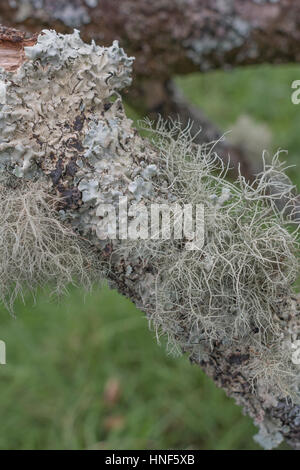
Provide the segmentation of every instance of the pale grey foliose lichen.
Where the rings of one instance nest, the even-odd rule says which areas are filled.
[[[280,423],[278,420],[274,422],[268,419],[266,419],[260,427],[259,433],[254,436],[254,440],[262,446],[266,450],[271,450],[279,446],[284,440],[283,435],[279,430],[281,428]]]
[[[2,71],[0,77],[0,91],[1,107],[0,124],[1,132],[0,151],[2,168],[8,165],[13,173],[17,176],[35,177],[40,165],[44,171],[52,172],[60,156],[64,144],[64,156],[71,158],[78,150],[75,145],[85,145],[92,137],[93,127],[102,125],[103,137],[109,128],[117,123],[104,117],[102,122],[94,117],[99,113],[91,112],[91,108],[100,108],[104,113],[104,105],[117,107],[119,103],[110,101],[117,92],[131,83],[130,73],[133,59],[127,57],[116,41],[110,48],[84,44],[76,30],[73,34],[63,36],[51,31],[44,31],[39,37],[36,45],[24,49],[29,60],[14,74]],[[19,86],[24,84],[26,79],[26,88]],[[78,140],[79,132],[82,139]],[[83,150],[82,157],[86,156]]]
[[[21,23],[30,18],[35,18],[43,21],[50,14],[52,18],[60,21],[67,26],[72,28],[81,26],[89,23],[91,19],[88,8],[93,8],[97,6],[98,2],[97,0],[85,0],[84,5],[81,1],[74,0],[71,2],[67,0],[10,0],[10,6],[17,9],[16,15],[15,17],[16,21]]]
[[[281,180],[282,168],[277,159],[265,169],[256,186],[250,186],[241,178],[238,185],[227,182],[211,149],[195,147],[188,131],[182,132],[175,127],[170,131],[160,124],[154,133],[154,141],[150,143],[139,136],[124,112],[120,91],[130,85],[133,58],[128,58],[117,42],[108,48],[82,43],[78,31],[64,36],[51,31],[43,31],[35,45],[25,49],[27,60],[15,73],[0,70],[0,166],[1,182],[7,174],[16,181],[40,181],[60,202],[57,211],[61,221],[72,226],[74,232],[90,241],[106,264],[107,274],[123,293],[130,296],[147,315],[158,331],[166,332],[171,343],[190,353],[191,359],[209,368],[211,352],[215,349],[221,351],[222,370],[226,370],[227,364],[237,368],[239,385],[234,383],[228,392],[241,401],[247,389],[247,399],[241,402],[264,431],[268,430],[266,409],[276,406],[278,399],[297,394],[299,385],[299,365],[292,363],[293,346],[299,339],[299,312],[292,297],[292,286],[297,274],[298,266],[295,254],[296,234],[286,230],[283,214],[278,214],[268,195],[269,178],[276,175],[277,198],[292,195],[292,187]],[[114,232],[109,215],[99,210],[104,203],[117,210],[120,197],[127,197],[128,205],[141,204],[148,208],[151,203],[202,203],[206,209],[206,237],[204,250],[193,252],[184,249],[188,239],[139,241],[106,239],[101,235]],[[270,432],[277,443],[287,430],[272,420],[276,429]],[[235,391],[238,386],[242,387],[243,393]],[[246,400],[259,405],[251,407]]]
[[[220,60],[224,60],[224,56],[229,52],[237,50],[247,39],[251,33],[251,24],[239,16],[236,11],[236,6],[234,0],[220,0],[216,3],[221,14],[222,25],[220,24],[220,31],[226,30],[225,39],[224,35],[218,36],[216,32],[218,25],[217,23],[213,28],[209,27],[203,29],[201,36],[198,38],[194,36],[185,40],[183,44],[187,51],[187,56],[196,64],[201,66],[201,70],[209,70],[213,65],[210,58],[212,54],[216,57],[220,57]],[[252,55],[255,51],[251,50]],[[253,49],[253,45],[250,46]]]

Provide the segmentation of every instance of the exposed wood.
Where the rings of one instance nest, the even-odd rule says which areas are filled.
[[[30,37],[26,37],[26,33],[0,25],[0,67],[2,67],[8,71],[13,71],[17,70],[26,59],[24,52],[24,47],[35,45],[37,34]]]

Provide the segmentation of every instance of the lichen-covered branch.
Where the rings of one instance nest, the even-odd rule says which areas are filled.
[[[21,37],[21,51],[2,63],[0,78],[1,103],[0,177],[1,201],[0,224],[9,227],[8,235],[0,239],[0,263],[5,265],[0,274],[11,273],[13,283],[24,280],[37,286],[52,279],[47,267],[47,258],[56,278],[60,276],[68,281],[71,274],[87,278],[93,265],[93,274],[105,275],[120,292],[128,297],[144,312],[156,331],[167,335],[170,346],[184,352],[242,406],[260,428],[259,441],[267,448],[277,446],[284,438],[297,449],[300,445],[299,364],[300,307],[292,287],[298,274],[297,243],[298,229],[289,230],[285,207],[279,212],[274,201],[281,200],[290,211],[294,205],[292,186],[285,176],[278,158],[265,165],[261,177],[250,186],[242,177],[234,184],[224,179],[225,169],[211,147],[194,145],[188,129],[184,131],[161,122],[152,132],[150,140],[141,138],[124,112],[120,91],[130,85],[133,59],[125,54],[116,41],[109,47],[84,44],[77,32],[66,36],[45,30],[28,46]],[[146,236],[139,216],[158,204],[170,205],[197,204],[205,207],[205,244],[197,249],[195,235],[190,233],[181,238]],[[121,212],[120,202],[128,204],[127,221],[119,217],[117,227],[110,215]],[[9,278],[4,293],[0,288],[0,298],[9,305]],[[74,251],[70,242],[70,229],[78,242]],[[52,218],[56,221],[52,231],[46,231]],[[88,263],[82,263],[80,253],[88,257]],[[131,232],[140,233],[140,239],[130,236]],[[72,264],[73,254],[77,265]]]

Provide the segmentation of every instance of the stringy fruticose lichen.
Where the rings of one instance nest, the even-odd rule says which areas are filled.
[[[297,244],[297,229],[288,230],[285,210],[277,211],[275,199],[293,201],[293,188],[286,177],[277,155],[252,185],[248,184],[242,176],[234,183],[225,180],[226,170],[214,152],[214,145],[194,146],[189,129],[181,130],[175,122],[169,127],[161,122],[154,128],[152,141],[142,139],[132,127],[132,122],[125,115],[119,91],[130,84],[133,58],[128,58],[116,42],[108,48],[84,44],[76,31],[72,34],[63,36],[52,31],[44,31],[39,37],[36,45],[26,48],[27,61],[14,73],[2,70],[0,78],[1,115],[0,167],[2,186],[8,187],[13,177],[15,183],[24,180],[30,189],[33,184],[40,184],[45,192],[62,202],[56,205],[57,220],[65,227],[72,227],[75,234],[82,236],[97,250],[108,276],[144,310],[156,331],[167,334],[170,346],[202,356],[217,343],[237,346],[251,354],[243,372],[256,390],[262,387],[284,396],[297,395],[299,384],[299,367],[291,361],[294,342],[299,339],[298,315],[292,302],[293,286],[298,273]],[[98,208],[103,203],[118,207],[119,196],[126,196],[129,204],[174,203],[205,204],[205,243],[202,250],[189,251],[185,249],[186,240],[102,240],[101,236],[109,224],[108,216],[99,215]],[[16,246],[20,248],[17,226],[18,209],[12,209],[10,227],[15,227],[16,241],[12,236],[0,250],[7,263]],[[8,208],[20,207],[7,200],[3,190],[0,224],[8,223]],[[23,262],[9,266],[12,278],[22,279]],[[32,285],[40,276],[40,263],[34,263],[30,272]],[[46,243],[54,257],[58,249],[42,237],[40,248]],[[25,237],[24,244],[32,238]]]

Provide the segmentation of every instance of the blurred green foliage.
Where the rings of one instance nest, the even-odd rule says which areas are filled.
[[[50,303],[46,293],[39,293],[36,304],[29,300],[26,305],[16,304],[16,320],[2,309],[0,313],[0,338],[7,344],[7,365],[0,367],[0,412],[1,418],[0,449],[254,449],[258,447],[251,438],[256,431],[249,418],[243,416],[241,410],[196,367],[190,365],[186,357],[175,358],[166,355],[164,344],[158,346],[153,332],[149,332],[146,319],[131,303],[113,291],[96,289],[89,295],[74,289],[58,304]],[[177,80],[188,98],[201,107],[225,130],[243,113],[269,125],[274,135],[274,149],[281,147],[289,150],[288,162],[297,163],[300,135],[298,128],[300,107],[291,104],[291,81],[300,78],[299,66],[250,68],[223,73],[219,72],[203,75],[193,75]],[[293,172],[294,182],[300,182],[300,168]],[[127,105],[127,111],[134,120],[139,117]]]
[[[59,305],[49,303],[46,294],[39,296],[36,306],[29,303],[25,306],[17,305],[17,320],[1,312],[1,338],[7,343],[7,366],[1,366],[1,395],[0,408],[1,418],[0,449],[39,449],[153,449],[176,448],[204,449],[219,448],[255,448],[250,436],[255,430],[250,421],[241,416],[241,411],[195,366],[191,366],[185,357],[176,358],[167,356],[164,347],[157,345],[153,332],[148,331],[146,319],[128,300],[105,288],[101,291],[96,290],[84,300],[82,292],[73,290],[70,296]]]

